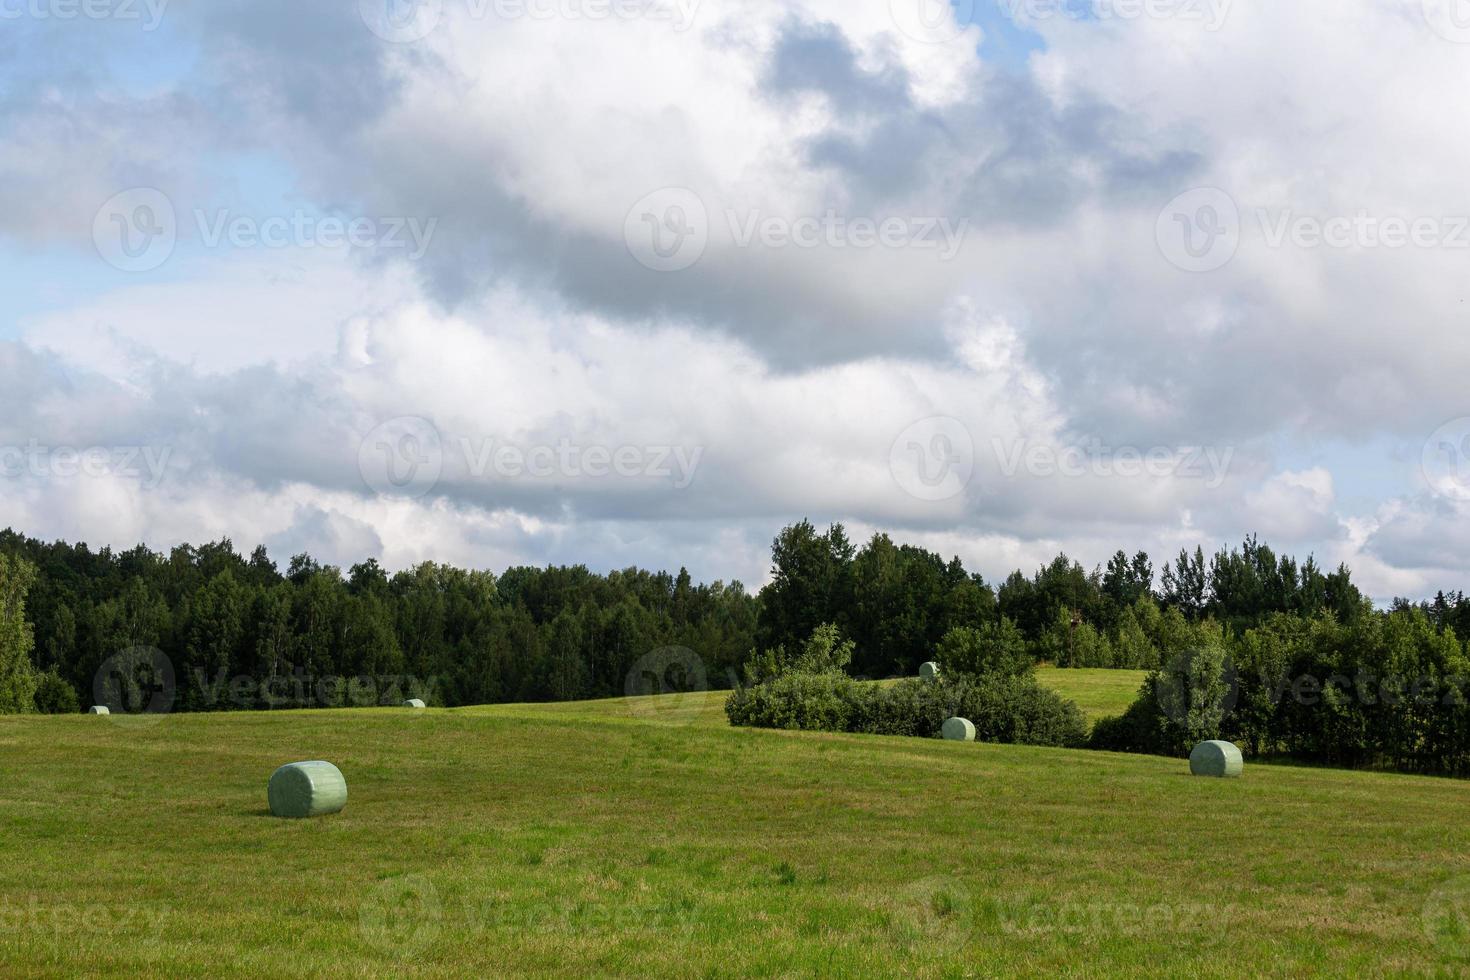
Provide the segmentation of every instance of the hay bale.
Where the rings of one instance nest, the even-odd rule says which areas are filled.
[[[322,761],[308,761],[285,765],[276,770],[269,780],[268,795],[271,814],[285,818],[305,818],[340,812],[346,805],[348,793],[344,776],[334,764]]]
[[[932,662],[927,662],[921,665],[919,673],[920,678],[927,680],[934,680],[938,679],[940,672],[939,664]]]
[[[1199,743],[1192,751],[1190,757],[1190,768],[1193,775],[1225,778],[1241,776],[1243,769],[1243,757],[1238,747],[1231,742],[1213,740]]]
[[[410,709],[423,709],[427,706],[424,701],[420,699],[411,699],[404,701],[402,707]]]
[[[90,708],[88,712],[89,715],[110,715],[110,709],[106,706],[95,705]]]
[[[945,740],[968,741],[974,741],[976,736],[976,729],[972,722],[964,718],[952,717],[943,722],[942,729],[942,735]]]

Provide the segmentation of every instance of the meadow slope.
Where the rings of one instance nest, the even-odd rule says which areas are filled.
[[[150,726],[128,718],[0,717],[0,975],[190,975],[571,974],[963,976],[1058,970],[1075,974],[1453,974],[1470,967],[1462,923],[1470,903],[1470,785],[1452,780],[1256,765],[1239,782],[1193,779],[1179,760],[910,739],[734,730],[725,725],[716,694],[575,705],[166,716]],[[265,812],[265,780],[279,763],[310,758],[332,759],[346,772],[352,796],[345,813],[311,821],[278,821]]]

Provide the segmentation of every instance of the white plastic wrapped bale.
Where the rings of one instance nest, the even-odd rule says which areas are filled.
[[[271,814],[285,818],[307,818],[340,812],[346,805],[348,794],[344,776],[335,765],[324,761],[308,761],[285,765],[276,770],[269,780],[268,795]]]
[[[920,678],[926,680],[937,680],[940,674],[940,669],[938,664],[933,662],[927,662],[921,665],[919,673]]]
[[[427,706],[424,701],[420,699],[411,699],[404,701],[402,707],[410,709],[423,709]]]
[[[90,708],[88,714],[93,715],[110,715],[110,709],[106,706],[97,705]]]
[[[976,729],[972,722],[964,718],[952,717],[943,722],[942,729],[942,735],[945,740],[966,741],[975,741]]]
[[[1190,755],[1190,767],[1192,775],[1201,776],[1227,778],[1239,777],[1243,771],[1243,760],[1241,751],[1235,744],[1226,741],[1212,740],[1203,742],[1195,746]]]

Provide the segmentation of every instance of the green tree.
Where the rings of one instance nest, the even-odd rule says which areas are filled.
[[[1021,676],[1033,674],[1034,664],[1023,635],[1011,620],[1003,618],[996,622],[985,623],[979,627],[957,627],[950,630],[941,640],[936,651],[936,659],[945,674],[957,674]]]
[[[0,554],[0,713],[29,713],[35,710],[34,696],[39,682],[30,657],[34,642],[33,630],[26,618],[25,601],[36,576],[36,567],[27,561]]]

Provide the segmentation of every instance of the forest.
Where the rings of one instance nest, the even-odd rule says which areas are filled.
[[[629,569],[600,574],[582,566],[508,569],[498,574],[429,563],[390,574],[372,558],[344,570],[297,554],[281,569],[263,547],[243,556],[228,540],[159,553],[142,546],[123,551],[31,539],[11,530],[0,532],[0,710],[62,712],[87,706],[119,656],[145,654],[168,667],[174,689],[170,711],[392,704],[411,696],[441,705],[589,699],[687,686],[735,687],[751,663],[772,650],[797,646],[826,624],[854,646],[848,672],[867,679],[911,675],[956,627],[1013,638],[1033,661],[1064,666],[1156,669],[1197,643],[1201,623],[1235,637],[1282,618],[1348,624],[1390,612],[1375,609],[1353,584],[1347,567],[1325,571],[1312,560],[1280,556],[1254,538],[1212,554],[1183,552],[1156,572],[1148,554],[1119,551],[1104,565],[1089,570],[1064,555],[1027,574],[1019,569],[994,585],[959,561],[877,534],[859,547],[839,523],[822,530],[804,520],[783,528],[773,541],[770,582],[754,594],[738,581],[695,584],[688,573]],[[1460,637],[1470,633],[1470,600],[1457,593],[1417,605],[1437,630]]]

